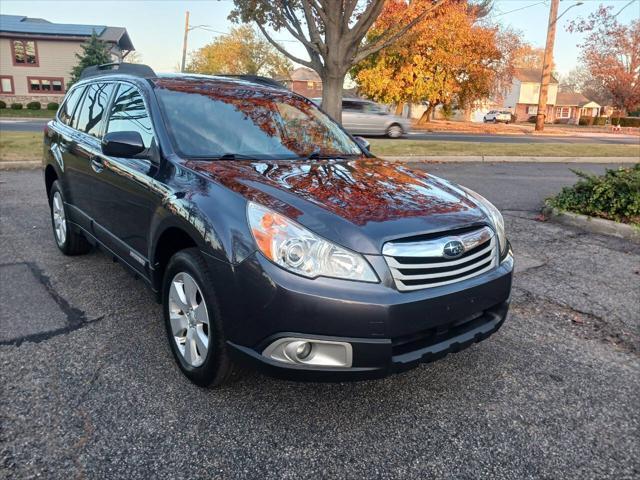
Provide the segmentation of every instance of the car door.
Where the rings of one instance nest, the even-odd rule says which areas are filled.
[[[99,212],[95,210],[95,197],[104,194],[103,186],[99,177],[95,160],[101,149],[100,142],[104,114],[114,85],[109,82],[96,82],[88,85],[77,108],[71,125],[74,129],[67,146],[68,153],[65,158],[65,170],[69,180],[69,187],[74,208],[71,214],[75,221],[85,229],[92,231],[91,222],[95,221],[99,222]]]
[[[140,133],[146,148],[144,152],[133,158],[122,158],[100,154],[102,189],[103,194],[96,198],[96,209],[100,211],[101,222],[99,235],[102,241],[134,268],[145,274],[148,274],[148,234],[153,213],[159,204],[165,190],[162,184],[155,178],[159,163],[159,155],[151,119],[142,94],[134,84],[120,82],[113,97],[104,134],[121,131],[134,131]]]
[[[382,135],[386,133],[388,117],[382,109],[377,105],[375,103],[363,102],[362,127],[363,134],[378,135]]]
[[[365,127],[363,106],[362,102],[347,100],[343,100],[343,105],[342,122],[343,126],[349,133],[358,135],[367,134]]]

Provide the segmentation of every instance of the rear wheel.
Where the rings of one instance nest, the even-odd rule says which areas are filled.
[[[63,194],[58,181],[54,181],[49,192],[50,198],[50,205],[52,226],[55,240],[58,247],[64,254],[72,256],[87,253],[91,247],[84,236],[70,228]]]
[[[171,349],[175,359],[183,373],[194,383],[204,387],[221,385],[229,379],[233,372],[233,366],[226,350],[225,338],[217,302],[209,271],[205,262],[196,247],[177,252],[170,260],[164,276],[163,289],[163,302],[166,330]]]
[[[388,127],[386,133],[389,138],[398,138],[402,136],[404,132],[401,126],[397,124],[392,124],[392,125]]]

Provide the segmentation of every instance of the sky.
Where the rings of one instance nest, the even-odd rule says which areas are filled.
[[[233,7],[233,0],[161,1],[156,0],[86,1],[50,1],[0,0],[0,13],[44,18],[52,22],[90,24],[126,27],[134,45],[142,60],[158,72],[171,72],[179,70],[185,22],[185,11],[190,11],[190,26],[205,25],[209,30],[195,29],[189,32],[188,51],[204,46],[216,36],[227,32],[234,26],[227,18]],[[549,11],[549,0],[494,0],[494,8],[490,17],[495,23],[511,27],[522,32],[524,40],[538,47],[544,47]],[[627,0],[582,0],[584,4],[570,9],[559,21],[554,52],[556,67],[561,76],[567,73],[578,65],[579,45],[583,36],[577,33],[568,33],[565,29],[568,22],[579,16],[585,17],[601,4],[613,6],[615,13],[630,2]],[[294,54],[307,59],[305,48],[283,31],[272,35]],[[617,17],[625,24],[640,17],[640,0],[636,0]],[[561,0],[559,13],[577,2],[575,0]]]

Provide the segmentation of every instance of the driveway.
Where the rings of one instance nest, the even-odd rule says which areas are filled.
[[[160,310],[145,287],[99,251],[73,258],[62,256],[54,246],[40,171],[0,172],[0,374],[0,478],[342,478],[486,478],[505,479],[556,478],[571,479],[636,478],[640,469],[639,411],[640,385],[640,246],[535,220],[536,210],[548,190],[575,181],[565,165],[448,164],[427,166],[438,174],[463,181],[502,206],[517,260],[512,311],[502,330],[488,340],[442,360],[384,380],[339,384],[281,382],[252,372],[221,390],[203,390],[187,382],[174,365],[166,340]]]

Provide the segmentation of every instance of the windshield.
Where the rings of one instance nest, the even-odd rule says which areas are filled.
[[[233,83],[160,79],[157,84],[156,92],[167,123],[167,127],[180,154],[190,158],[248,157],[261,159],[276,158],[281,159],[313,156],[318,157],[333,157],[361,155],[363,151],[334,122],[310,102],[284,91],[280,92]]]

